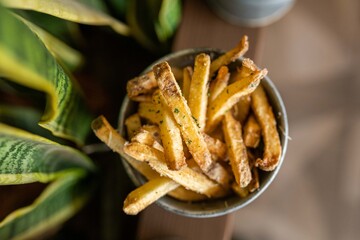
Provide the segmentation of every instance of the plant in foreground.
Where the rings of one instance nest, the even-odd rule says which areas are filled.
[[[23,239],[32,238],[48,230],[61,224],[72,216],[84,205],[94,189],[94,178],[96,167],[88,156],[81,151],[81,147],[85,145],[90,129],[90,123],[93,117],[85,105],[81,91],[69,71],[75,69],[83,62],[81,54],[30,21],[21,16],[23,12],[13,9],[21,9],[37,11],[70,21],[85,24],[110,26],[114,31],[123,35],[132,35],[142,44],[152,50],[157,50],[150,32],[155,31],[158,41],[167,41],[172,35],[179,21],[179,1],[176,1],[176,8],[167,1],[146,1],[149,6],[156,2],[149,14],[152,18],[158,16],[151,30],[145,26],[140,27],[136,20],[139,15],[139,1],[118,1],[126,4],[126,9],[134,11],[127,14],[128,26],[100,10],[101,1],[83,1],[92,3],[91,7],[81,1],[59,0],[36,0],[32,1],[16,0],[0,0],[0,94],[8,96],[17,96],[19,100],[25,97],[25,104],[10,104],[13,100],[0,102],[0,185],[12,185],[39,182],[48,184],[45,189],[32,204],[14,211],[0,222],[0,239],[18,238]]]

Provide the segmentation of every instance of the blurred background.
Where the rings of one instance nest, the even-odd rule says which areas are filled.
[[[255,202],[236,213],[235,230],[234,239],[358,239],[360,232],[359,226],[360,218],[360,152],[359,148],[360,132],[360,72],[359,68],[360,12],[359,2],[354,0],[321,0],[317,1],[299,0],[288,14],[278,21],[264,28],[264,44],[260,54],[261,64],[269,69],[269,75],[280,90],[288,112],[291,139],[284,163],[278,176],[268,190]]]

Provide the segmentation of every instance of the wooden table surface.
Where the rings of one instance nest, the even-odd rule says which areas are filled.
[[[209,8],[205,1],[197,0],[189,0],[184,2],[182,23],[174,40],[173,51],[189,48],[200,47],[209,47],[227,50],[233,48],[244,34],[248,35],[250,43],[250,51],[245,55],[258,62],[260,57],[262,33],[260,29],[249,28],[231,25],[217,17]],[[234,222],[234,214],[212,218],[190,218],[177,215],[164,210],[154,204],[141,213],[137,233],[137,239],[141,240],[154,239],[174,239],[199,240],[203,239],[210,240],[224,240],[231,239]]]

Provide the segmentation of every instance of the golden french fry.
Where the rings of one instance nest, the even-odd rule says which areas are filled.
[[[223,196],[226,194],[226,190],[218,184],[207,178],[204,174],[197,172],[186,166],[177,171],[169,170],[165,162],[164,156],[162,152],[143,144],[137,143],[129,143],[124,146],[125,153],[134,158],[140,161],[146,161],[150,166],[150,167],[159,172],[161,176],[165,176],[173,180],[188,189],[205,195],[209,197],[214,197]]]
[[[271,171],[275,169],[279,162],[281,155],[281,145],[280,141],[279,134],[276,127],[276,121],[270,104],[268,101],[265,91],[261,85],[251,94],[252,102],[252,109],[261,128],[262,134],[262,138],[264,142],[264,152],[262,160],[260,158],[256,160],[256,166],[265,171]]]
[[[192,116],[186,101],[183,97],[175,79],[167,62],[163,62],[154,66],[153,70],[159,86],[160,92],[164,97],[165,102],[170,109],[176,121],[180,128],[181,133],[190,152],[196,162],[202,170],[209,178],[214,180],[227,187],[232,178],[225,169],[219,164],[212,161],[211,156],[203,137]]]
[[[232,49],[219,57],[213,61],[212,62],[210,68],[210,77],[212,77],[218,69],[222,66],[227,65],[232,62],[238,59],[246,53],[248,49],[249,45],[248,41],[248,37],[246,35],[244,36],[243,36],[239,44],[233,49]]]
[[[157,87],[157,83],[154,76],[154,73],[151,71],[141,76],[137,77],[136,77],[128,81],[127,86],[127,93],[129,98],[132,99],[137,96],[150,93],[154,90],[153,89]]]
[[[158,126],[156,125],[155,125],[146,124],[142,126],[141,129],[148,131],[157,142],[161,143],[160,130]]]
[[[181,186],[168,193],[168,195],[179,200],[187,202],[192,202],[201,201],[207,199],[208,199],[205,195],[192,191],[188,190]]]
[[[160,105],[162,109],[162,117],[159,123],[159,127],[161,136],[162,143],[164,148],[164,153],[166,162],[170,170],[178,170],[186,165],[183,146],[183,143],[180,130],[178,127],[176,122],[172,113],[166,104],[164,99],[162,95],[158,94],[154,94],[155,102],[160,101]]]
[[[206,115],[206,111],[208,99],[209,74],[210,64],[210,56],[206,54],[202,53],[195,57],[194,70],[192,77],[190,85],[190,89],[188,101],[188,105],[191,111],[192,115],[201,131],[205,128]]]
[[[259,84],[261,79],[267,74],[267,70],[265,68],[264,70],[258,71],[246,78],[241,81],[237,81],[231,84],[224,89],[218,96],[214,101],[210,102],[207,112],[207,121],[205,129],[205,133],[210,133],[219,123],[222,119],[225,113],[230,109],[237,103],[240,98],[249,94],[254,91]]]
[[[245,96],[244,96],[239,99],[238,103],[234,105],[234,115],[239,122],[243,125],[245,124],[246,119],[247,119],[250,112],[251,106],[251,98],[250,94]]]
[[[180,89],[171,71],[170,67],[167,62],[163,62],[154,66],[154,71],[156,79],[157,79],[159,88],[161,92],[167,105],[173,113],[174,117],[176,121],[180,127],[181,132],[185,142],[190,152],[194,159],[203,171],[206,172],[212,167],[212,163],[211,155],[201,134],[193,118],[190,110],[187,104],[180,91]]]
[[[141,102],[139,103],[138,112],[139,116],[149,122],[153,123],[158,124],[161,118],[161,111],[160,107],[151,102]]]
[[[136,136],[135,134],[131,140],[131,142],[137,142],[150,146],[163,152],[164,150],[163,146],[155,139],[151,133],[146,130],[142,128],[137,132]]]
[[[91,126],[92,129],[97,137],[106,144],[109,148],[123,156],[127,155],[123,152],[123,147],[126,141],[110,124],[107,120],[103,115],[101,115],[92,121]]]
[[[109,123],[104,116],[100,116],[92,122],[92,128],[94,132],[99,139],[105,143],[114,151],[120,154],[131,166],[148,179],[152,179],[160,177],[159,173],[154,170],[145,162],[141,162],[134,159],[125,154],[123,150],[124,145],[126,141]],[[188,201],[193,201],[200,200],[206,197],[205,195],[199,194],[186,189],[180,185],[178,188],[170,192],[169,191],[169,195],[179,199],[182,199]],[[154,129],[153,126],[146,126],[146,125],[142,127],[146,130],[147,129]],[[221,194],[218,195],[221,196]]]
[[[183,77],[182,88],[182,92],[184,97],[188,102],[190,89],[191,79],[193,74],[193,70],[192,67],[188,66],[183,69]]]
[[[227,145],[218,139],[212,137],[204,133],[203,136],[205,141],[214,161],[221,160],[226,160],[227,158]]]
[[[224,66],[221,66],[219,70],[216,78],[210,84],[209,93],[209,97],[208,101],[211,102],[225,89],[229,81],[230,74],[229,71],[228,67]]]
[[[250,115],[244,127],[244,135],[243,139],[244,139],[245,146],[253,148],[255,148],[259,145],[261,137],[261,128],[260,126],[253,115]]]
[[[222,122],[223,126],[223,130],[225,138],[225,141],[228,147],[229,147],[228,152],[231,165],[235,178],[236,182],[238,183],[240,187],[246,187],[251,180],[251,173],[248,159],[247,154],[246,147],[243,142],[242,137],[242,131],[240,123],[236,121],[229,110],[225,115]]]
[[[255,167],[253,167],[251,171],[252,173],[252,179],[247,187],[247,189],[250,191],[248,192],[253,192],[259,189],[260,187],[259,176],[258,169]]]
[[[165,195],[169,192],[177,188],[180,185],[168,178],[161,177],[150,180],[130,193],[129,193],[124,202],[123,209],[125,213],[131,215],[135,215],[157,200]]]
[[[126,119],[124,124],[125,124],[127,130],[127,134],[129,138],[132,138],[137,131],[141,128],[141,122],[140,117],[137,113],[132,115],[127,118]]]
[[[232,187],[232,189],[236,194],[242,198],[244,198],[248,196],[249,195],[249,191],[247,187],[241,187],[236,183],[234,182],[231,187]]]

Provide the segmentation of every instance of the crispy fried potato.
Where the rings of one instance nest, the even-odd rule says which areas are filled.
[[[247,187],[249,191],[249,192],[253,192],[259,189],[260,187],[259,177],[258,168],[254,167],[251,169],[252,175],[252,179]]]
[[[160,107],[151,102],[141,102],[139,103],[138,112],[139,116],[147,121],[151,123],[158,124],[161,118],[161,111]]]
[[[234,105],[234,115],[239,122],[243,125],[245,124],[245,122],[249,115],[251,107],[251,98],[250,94],[245,96],[244,96],[239,99],[238,103]]]
[[[139,114],[138,115],[137,113],[132,115],[127,118],[126,119],[124,124],[125,124],[127,130],[127,134],[129,138],[132,138],[137,131],[141,128],[141,122]]]
[[[160,151],[164,152],[164,148],[154,137],[151,133],[146,130],[142,128],[141,128],[137,133],[131,140],[131,142],[136,142],[144,144],[152,147]]]
[[[201,134],[199,130],[188,106],[185,99],[183,98],[179,88],[169,66],[167,62],[163,62],[154,66],[154,70],[155,76],[158,82],[159,88],[162,94],[167,105],[173,113],[174,117],[176,121],[180,127],[181,132],[185,142],[190,152],[194,159],[203,171],[206,172],[211,168],[213,163],[211,157],[211,155]]]
[[[168,195],[176,199],[187,202],[194,202],[201,201],[209,198],[204,195],[193,191],[188,190],[181,186],[168,193]]]
[[[100,116],[92,122],[92,128],[94,132],[99,139],[105,143],[114,151],[118,153],[137,171],[142,175],[149,180],[152,179],[159,178],[160,174],[154,170],[145,162],[141,162],[134,159],[124,153],[123,148],[126,141],[108,122],[104,116]],[[206,196],[192,191],[188,190],[181,186],[178,187],[178,188],[169,192],[169,195],[182,200],[189,201],[197,201],[206,198]],[[154,129],[152,125],[147,127],[146,125],[142,127],[146,130],[147,129]],[[218,195],[221,196],[221,194]]]
[[[160,101],[160,103],[162,110],[162,117],[159,123],[161,138],[164,149],[164,153],[166,162],[170,170],[178,170],[182,168],[182,167],[186,165],[183,146],[183,143],[180,130],[176,122],[172,113],[166,104],[163,96],[158,93],[154,94],[154,102]]]
[[[265,171],[270,171],[275,169],[279,162],[281,155],[281,145],[280,141],[279,134],[276,127],[276,121],[270,103],[269,104],[265,91],[261,85],[251,94],[252,100],[252,109],[259,124],[261,126],[262,136],[264,143],[264,150],[263,159],[256,159],[256,165],[261,169]]]
[[[259,145],[261,137],[261,128],[260,126],[253,115],[251,114],[248,119],[244,127],[244,135],[243,139],[244,139],[245,146],[253,148],[255,148]]]
[[[247,187],[241,187],[236,183],[234,182],[232,185],[232,189],[236,194],[242,198],[244,198],[248,196],[249,195],[249,191]]]
[[[175,182],[168,178],[161,177],[150,180],[141,186],[129,193],[124,202],[123,209],[126,214],[133,215],[137,215],[141,211],[154,202],[179,186],[179,184]]]
[[[227,146],[223,142],[218,139],[212,137],[204,133],[203,132],[203,136],[209,150],[212,155],[213,160],[216,161],[221,160],[225,161],[227,158]]]
[[[246,36],[247,35],[243,36],[239,44],[233,49],[232,49],[219,57],[213,61],[212,62],[210,68],[210,77],[212,77],[218,69],[222,66],[227,65],[243,56],[247,51],[249,47],[248,37]]]
[[[210,84],[209,93],[209,97],[208,101],[211,102],[225,89],[229,81],[230,75],[228,67],[224,66],[221,66],[215,79]]]
[[[127,86],[127,93],[129,98],[132,99],[140,95],[152,93],[153,89],[157,87],[157,83],[154,76],[154,73],[151,71],[141,76],[137,77],[136,77],[128,81]]]
[[[190,85],[190,89],[188,101],[188,105],[191,111],[192,115],[201,131],[205,128],[206,115],[206,111],[208,99],[209,76],[210,62],[210,56],[206,54],[202,53],[195,57],[194,70],[192,77]]]
[[[229,149],[228,150],[229,157],[233,173],[234,173],[235,179],[239,186],[243,188],[247,186],[251,180],[251,173],[248,159],[247,154],[246,147],[243,142],[242,137],[242,131],[240,123],[236,121],[229,110],[225,115],[222,122],[223,126],[223,130],[225,138],[225,141]]]
[[[191,79],[193,74],[193,70],[192,67],[188,66],[188,67],[183,68],[183,76],[182,89],[181,89],[184,97],[188,102],[190,90]]]
[[[111,149],[116,152],[123,156],[126,155],[123,150],[123,147],[126,141],[110,124],[107,120],[103,115],[101,115],[92,121],[91,126],[92,129],[97,137],[107,145]]]
[[[217,125],[222,119],[225,113],[230,109],[237,103],[240,98],[249,94],[254,91],[259,84],[261,79],[267,74],[267,70],[265,69],[261,71],[257,71],[253,74],[248,77],[243,79],[242,81],[238,81],[231,84],[224,89],[214,101],[209,104],[207,112],[207,121],[205,129],[205,133],[210,133]]]
[[[197,172],[186,166],[177,171],[169,170],[165,162],[163,153],[155,149],[143,144],[137,143],[127,143],[124,147],[125,153],[134,158],[140,161],[145,161],[155,170],[160,173],[161,176],[165,176],[171,179],[180,184],[186,188],[191,190],[205,195],[209,197],[217,197],[226,195],[226,190],[218,184],[207,178],[204,174]]]
[[[152,136],[155,140],[161,144],[160,130],[158,126],[156,125],[146,124],[142,126],[141,129],[148,131]]]

